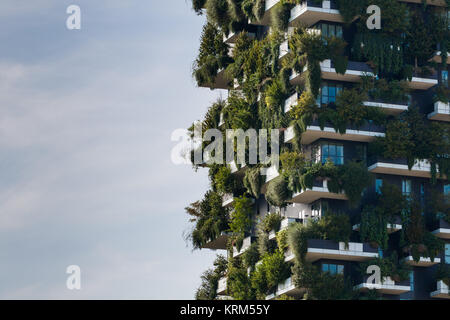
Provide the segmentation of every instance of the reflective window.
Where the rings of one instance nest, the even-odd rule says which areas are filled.
[[[322,264],[322,271],[324,272],[328,272],[333,275],[338,274],[344,274],[344,267],[343,265],[331,264]]]
[[[332,162],[336,165],[343,165],[344,163],[344,150],[343,145],[333,144],[325,143],[327,144],[322,144],[321,149],[321,160],[323,164],[327,162],[327,160],[331,161]]]
[[[334,103],[336,102],[336,98],[343,88],[341,84],[332,83],[328,82],[326,82],[322,84],[320,98],[320,104],[325,104]]]
[[[383,180],[381,179],[376,179],[376,192],[377,194],[381,194],[381,189],[383,185]]]

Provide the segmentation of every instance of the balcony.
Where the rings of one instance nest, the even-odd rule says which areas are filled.
[[[265,194],[267,187],[268,183],[279,176],[279,172],[276,166],[272,166],[266,169],[266,177],[264,185],[263,184],[261,193]]]
[[[399,231],[402,230],[402,225],[400,224],[387,224],[387,226],[386,226],[388,234],[391,234]],[[360,230],[360,224],[357,224],[352,227],[353,231],[359,232]]]
[[[406,159],[399,159],[393,160],[381,158],[377,158],[371,162],[372,164],[368,167],[369,172],[373,173],[395,175],[426,178],[431,178],[431,165],[428,161],[424,160],[420,161],[416,161],[413,167],[409,170]]]
[[[399,295],[412,291],[408,281],[404,281],[400,283],[395,282],[389,277],[384,277],[381,284],[368,283],[364,282],[354,287],[354,289],[362,292],[366,292],[370,290],[378,290],[376,291],[382,294]],[[366,278],[365,280],[367,280],[367,276]]]
[[[441,218],[438,222],[436,227],[437,227],[432,233],[437,237],[443,239],[450,239],[450,223],[447,222],[442,219]]]
[[[308,126],[306,130],[302,135],[302,144],[307,145],[319,139],[328,139],[349,141],[368,142],[374,141],[376,137],[385,137],[384,129],[380,127],[373,124],[368,123],[358,128],[352,126],[348,126],[346,133],[343,134],[336,132],[334,128],[326,125],[323,130],[319,127],[318,121],[314,121],[312,125]],[[285,143],[291,143],[295,136],[292,126],[286,130],[285,135]]]
[[[247,169],[247,165],[245,164],[237,164],[236,161],[231,161],[233,162],[229,163],[229,167],[231,171],[231,173],[236,174],[244,174],[246,169]]]
[[[246,31],[242,31],[230,32],[227,37],[224,34],[224,39],[223,41],[228,44],[232,44],[236,43],[238,37],[242,32],[246,32],[247,36],[251,39],[252,39],[256,38],[256,34],[255,32],[251,32],[244,30]]]
[[[286,230],[289,226],[290,225],[294,223],[302,223],[303,221],[303,220],[296,218],[287,218],[289,217],[282,219],[280,226],[280,230],[278,231]],[[273,229],[269,234],[269,240],[275,239],[276,237],[276,233]]]
[[[381,108],[381,110],[387,114],[391,114],[393,115],[398,114],[409,109],[407,104],[394,104],[381,102],[369,101],[365,101],[363,104],[366,106],[372,107],[376,107]]]
[[[339,243],[329,240],[308,240],[308,250],[306,256],[306,260],[310,262],[314,262],[321,259],[339,260],[348,261],[356,261],[358,262],[367,261],[378,257],[378,250],[365,243],[348,243],[348,249],[343,241]]]
[[[442,60],[441,51],[436,51],[433,56],[429,61],[433,61],[439,64],[443,63],[442,62]],[[450,64],[450,53],[447,53],[447,64]]]
[[[230,81],[226,78],[225,73],[225,69],[219,69],[215,78],[215,82],[211,84],[212,83],[206,83],[199,86],[201,87],[215,89],[229,89],[230,86],[229,85]]]
[[[232,194],[224,194],[222,197],[222,206],[225,207],[231,207],[233,205],[234,201],[234,195]]]
[[[285,41],[281,43],[279,52],[279,59],[281,59],[288,54],[289,50],[289,47],[288,40],[285,40]]]
[[[408,86],[410,89],[417,90],[427,90],[434,86],[438,84],[437,73],[432,74],[434,75],[425,76],[417,74],[414,74],[411,80],[412,81],[407,81]]]
[[[374,76],[373,71],[366,63],[349,61],[345,74],[338,74],[335,69],[333,64],[330,59],[326,59],[320,63],[322,74],[322,78],[325,79],[337,81],[354,82],[360,82],[362,76],[366,75],[370,76]],[[297,85],[301,83],[302,79],[302,73],[293,72],[290,77],[290,81],[292,85]],[[303,71],[307,71],[307,67],[305,67]]]
[[[328,190],[327,180],[316,180],[312,189],[303,190],[300,192],[294,194],[292,198],[289,202],[298,203],[309,204],[317,200],[322,199],[348,200],[347,196],[343,193],[333,193]]]
[[[409,265],[415,267],[429,267],[440,263],[442,259],[438,258],[434,258],[433,262],[431,259],[431,258],[420,257],[420,258],[419,262],[414,261],[413,257],[412,256],[408,256],[408,257],[404,259],[404,262]]]
[[[430,296],[432,298],[450,299],[450,293],[449,288],[442,280],[437,282],[437,290],[431,293]]]
[[[227,245],[230,235],[230,234],[226,232],[222,232],[221,235],[212,241],[209,242],[203,246],[202,247],[203,249],[220,250],[227,250]]]
[[[265,12],[263,18],[259,21],[256,22],[252,21],[252,24],[266,25],[270,25],[271,19],[271,13],[272,13],[275,6],[277,4],[281,1],[279,0],[266,0],[265,3]]]
[[[428,114],[428,119],[433,120],[441,121],[450,122],[450,104],[439,101],[434,103],[434,110],[432,113]]]
[[[218,282],[217,295],[225,295],[227,290],[227,278],[225,277],[226,278],[221,278]]]
[[[305,292],[305,289],[297,288],[293,282],[291,277],[290,277],[283,282],[279,284],[278,284],[276,292],[266,297],[266,300],[273,300],[282,295],[286,295],[297,298],[301,298]]]
[[[239,252],[236,247],[233,247],[233,257],[237,257],[243,254],[251,245],[253,241],[252,237],[250,236],[245,238],[244,238],[242,246]]]
[[[291,10],[291,14],[289,22],[290,26],[296,26],[300,25],[307,26],[311,26],[318,22],[322,20],[324,21],[337,22],[341,23],[344,22],[342,17],[337,9],[335,1],[322,1],[322,3],[316,3],[310,0],[308,0],[297,5]]]
[[[439,6],[446,6],[446,1],[444,0],[426,0],[426,4],[430,5]],[[413,3],[421,4],[425,1],[421,0],[398,0],[402,2]]]
[[[296,92],[287,99],[285,101],[284,107],[284,111],[285,113],[289,112],[292,108],[293,106],[297,105],[298,101],[298,93]]]

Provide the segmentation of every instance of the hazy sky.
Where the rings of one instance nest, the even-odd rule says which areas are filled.
[[[184,206],[201,198],[207,187],[207,172],[195,172],[188,166],[176,166],[171,163],[170,153],[175,144],[169,140],[173,130],[187,127],[195,120],[201,118],[208,106],[221,92],[196,88],[191,76],[191,66],[198,49],[203,17],[196,16],[187,0],[0,0],[0,195],[0,298],[84,298],[191,299],[200,281],[201,272],[210,266],[215,254],[207,251],[193,252],[185,244],[181,234],[188,226]],[[66,287],[66,267],[73,264],[80,265],[82,274],[82,290],[70,292]],[[71,4],[80,5],[82,13],[82,30],[66,30],[66,8]]]

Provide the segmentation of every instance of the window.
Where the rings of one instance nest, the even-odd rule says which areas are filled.
[[[328,272],[333,275],[340,274],[344,274],[344,267],[343,265],[329,264],[322,264],[322,271],[324,272]]]
[[[321,145],[321,160],[322,164],[326,163],[328,159],[336,165],[343,165],[344,163],[344,150],[343,145],[325,143]]]
[[[422,215],[424,215],[425,203],[425,188],[423,183],[421,183],[420,186],[420,202],[422,211]]]
[[[448,71],[446,70],[442,70],[441,73],[441,82],[444,86],[448,87]]]
[[[450,244],[448,243],[446,244],[445,245],[445,262],[446,264],[450,264]]]
[[[376,192],[377,194],[381,194],[381,189],[383,185],[383,180],[381,179],[376,179]]]
[[[410,282],[411,292],[415,291],[414,290],[414,271],[411,271],[410,274]]]
[[[341,25],[329,24],[325,23],[321,23],[316,26],[316,30],[321,30],[321,35],[322,39],[326,42],[326,38],[331,37],[343,38],[343,29]]]
[[[410,199],[411,195],[411,180],[407,179],[403,179],[402,182],[402,191],[403,195],[407,197],[407,199]]]
[[[444,195],[446,195],[446,196],[450,194],[450,184],[446,184],[445,186],[444,184]]]
[[[324,104],[335,103],[337,95],[341,92],[343,88],[341,84],[338,84],[330,82],[324,82],[321,87],[321,91],[319,99],[320,99],[319,104]]]

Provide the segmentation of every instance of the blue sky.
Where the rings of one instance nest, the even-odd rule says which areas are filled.
[[[171,149],[176,145],[169,139],[173,130],[187,127],[201,116],[221,92],[197,88],[191,76],[191,67],[198,48],[203,19],[190,10],[190,1],[96,0],[1,0],[0,5],[0,109],[0,298],[17,299],[191,299],[200,281],[200,274],[212,264],[215,254],[207,251],[192,252],[182,238],[182,233],[189,227],[184,209],[190,202],[200,199],[207,188],[208,181],[206,172],[195,173],[189,166],[174,166],[171,161]],[[82,274],[82,288],[79,292],[66,289],[66,267],[73,264],[80,265]],[[66,30],[66,8],[71,4],[80,5],[82,14],[82,29],[77,31]]]

